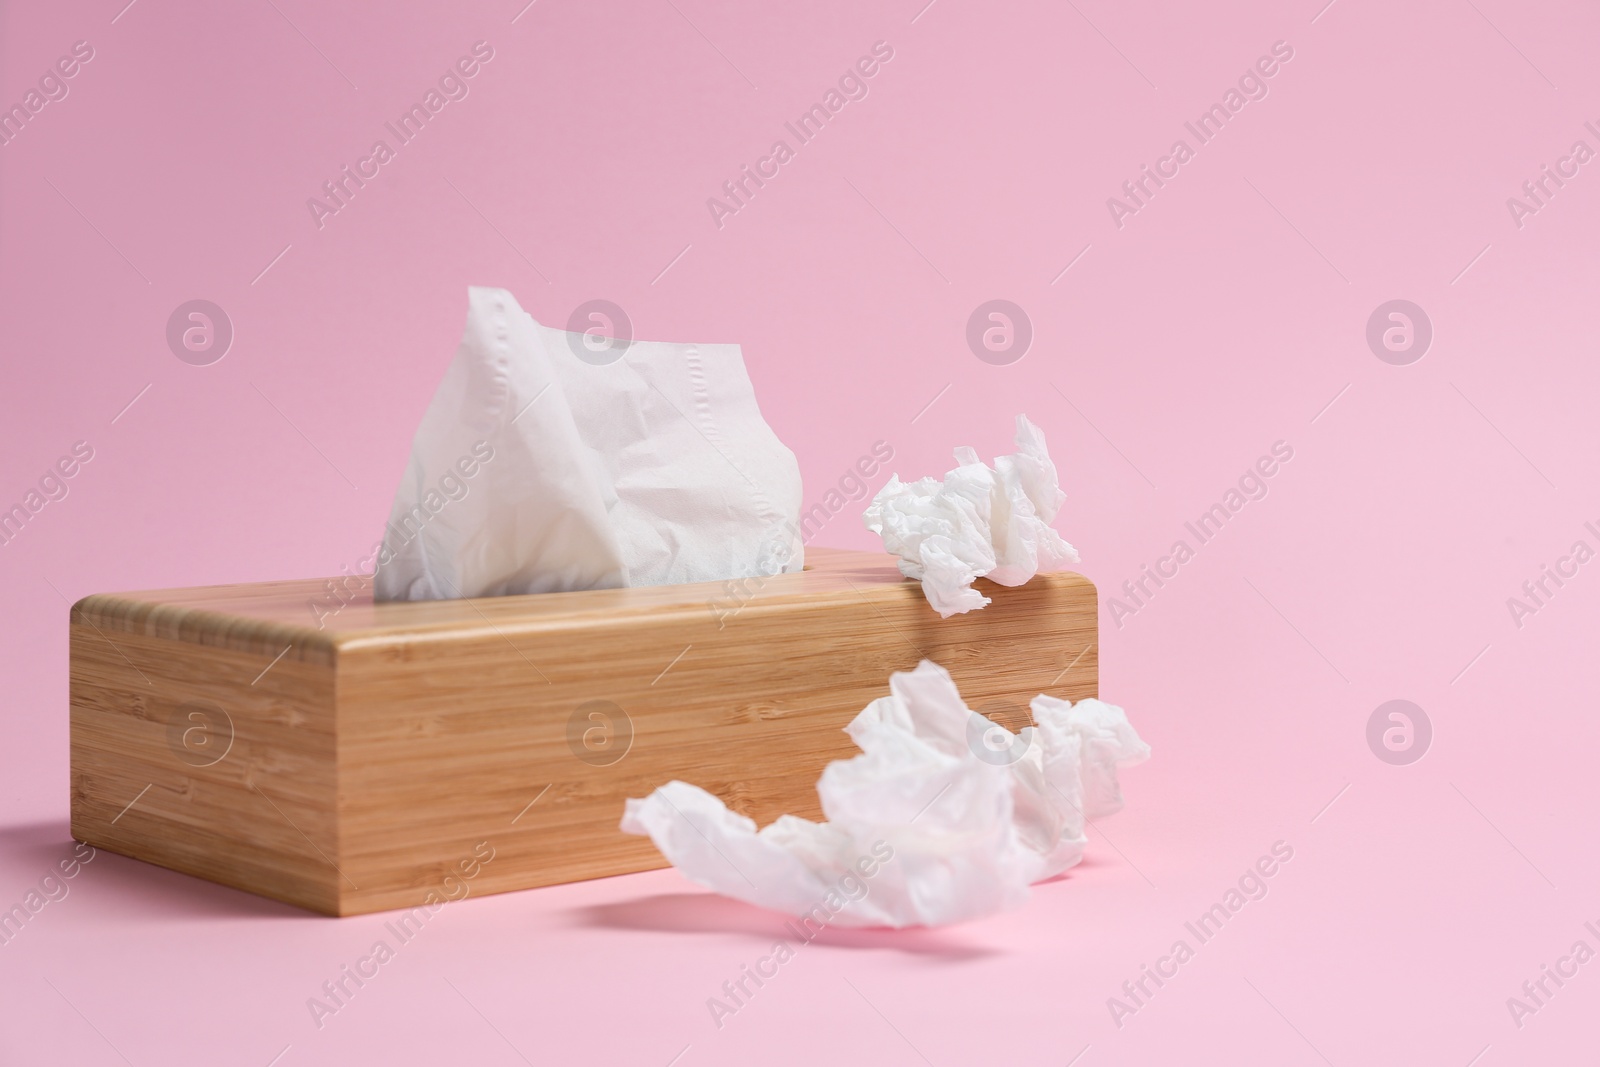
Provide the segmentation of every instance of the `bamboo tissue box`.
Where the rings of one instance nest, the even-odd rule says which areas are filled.
[[[950,670],[969,705],[1015,730],[1028,723],[1027,701],[1040,692],[1075,700],[1097,695],[1097,597],[1090,581],[1074,573],[1042,574],[1018,589],[980,582],[992,605],[942,620],[887,555],[812,548],[805,571],[746,581],[447,601],[373,604],[369,581],[294,581],[89,596],[71,609],[71,824],[73,837],[91,845],[330,915],[349,915],[665,867],[652,842],[617,829],[625,802],[675,778],[698,784],[763,826],[784,812],[821,819],[814,783],[828,762],[857,753],[843,728],[869,701],[886,694],[889,674],[930,658]]]

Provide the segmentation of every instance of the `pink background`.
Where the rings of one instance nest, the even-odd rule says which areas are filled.
[[[1295,449],[1270,486],[1120,629],[1103,609],[1102,696],[1127,708],[1156,755],[1126,777],[1129,807],[1092,837],[1087,863],[1010,915],[939,931],[828,933],[718,1031],[704,1001],[769,947],[780,919],[703,893],[670,871],[468,901],[448,909],[319,1031],[304,1002],[373,943],[385,916],[334,921],[103,854],[0,952],[0,1062],[97,1064],[594,1063],[1173,1063],[1557,1064],[1592,1046],[1600,963],[1589,963],[1519,1028],[1505,1003],[1600,920],[1595,705],[1600,564],[1589,564],[1519,629],[1505,602],[1600,520],[1593,318],[1600,163],[1590,163],[1519,229],[1505,203],[1600,121],[1599,18],[1584,4],[1465,0],[1176,4],[903,2],[758,5],[692,0],[312,4],[304,0],[70,0],[4,8],[0,103],[12,105],[78,39],[96,55],[0,154],[0,291],[6,387],[0,395],[0,504],[10,506],[79,439],[95,457],[1,554],[6,731],[0,749],[0,907],[9,908],[68,852],[66,601],[97,591],[332,574],[366,554],[386,514],[414,427],[460,334],[467,284],[502,285],[554,326],[594,297],[622,304],[643,338],[740,341],[768,419],[797,454],[813,501],[879,438],[892,443],[902,477],[944,472],[955,444],[1003,451],[1017,410],[1045,429],[1071,498],[1058,523],[1107,597],[1153,562],[1278,439]],[[479,39],[495,50],[470,87],[320,230],[304,204]],[[705,204],[880,39],[895,50],[869,87],[720,230]],[[1119,230],[1105,203],[1280,39],[1295,51],[1255,100]],[[1116,1026],[1106,1004],[1279,839],[1295,859],[1135,1016]],[[964,342],[968,314],[993,297],[1024,307],[1036,333],[1026,357],[1006,367],[980,362]],[[195,297],[225,308],[237,337],[220,363],[188,366],[166,347],[167,316]],[[1425,708],[1435,736],[1420,762],[1391,767],[1367,748],[1368,715],[1395,697]],[[1393,367],[1367,348],[1368,315],[1397,297],[1425,308],[1435,339],[1420,362]],[[816,541],[869,548],[851,505]]]

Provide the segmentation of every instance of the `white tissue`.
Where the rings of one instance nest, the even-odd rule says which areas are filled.
[[[892,674],[889,696],[871,702],[846,729],[863,753],[829,765],[816,785],[827,823],[784,815],[758,833],[755,823],[696,786],[676,780],[627,803],[621,829],[650,837],[670,862],[691,880],[730,897],[825,924],[844,926],[932,926],[961,921],[1016,907],[1028,897],[1028,885],[1060,873],[1082,859],[1087,821],[1111,814],[1123,806],[1116,770],[1143,761],[1150,752],[1119,708],[1089,698],[1076,704],[1041,694],[1030,703],[1036,725],[1015,734],[967,708],[947,670],[925,659],[914,671]]]
[[[396,495],[374,579],[377,600],[421,600],[736,579],[802,569],[803,549],[799,534],[801,487],[797,461],[762,418],[737,345],[634,341],[613,361],[599,366],[579,356],[587,338],[539,325],[506,290],[473,287],[463,339],[415,435],[408,469]]]
[[[921,580],[927,600],[944,617],[976,609],[991,602],[971,585],[978,576],[1008,587],[1021,585],[1036,574],[1080,559],[1075,549],[1050,526],[1065,499],[1042,432],[1020,413],[1016,418],[1016,454],[997,458],[992,469],[981,462],[973,448],[963,446],[954,450],[958,466],[940,482],[930,477],[904,484],[893,475],[863,514],[866,527],[881,535],[887,550],[900,558],[899,568],[905,576]]]

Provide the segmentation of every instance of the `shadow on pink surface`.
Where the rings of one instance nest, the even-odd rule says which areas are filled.
[[[122,919],[173,918],[321,918],[312,912],[96,848],[91,859],[81,865],[91,875],[97,892],[106,891],[117,897],[117,913]],[[27,883],[60,871],[59,865],[89,849],[73,841],[66,820],[0,826],[0,853],[12,877]]]
[[[721,933],[749,935],[766,943],[774,936],[793,937],[784,925],[790,917],[706,891],[661,894],[576,909],[582,925],[609,929],[691,934]],[[953,928],[868,929],[825,927],[807,943],[845,949],[891,950],[955,962],[983,959],[1006,954],[989,946],[963,941]]]

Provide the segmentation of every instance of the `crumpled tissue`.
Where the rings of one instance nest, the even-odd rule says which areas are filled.
[[[966,706],[947,670],[926,659],[914,670],[890,675],[890,695],[871,702],[846,728],[862,754],[828,765],[817,785],[826,823],[785,815],[758,832],[753,820],[729,811],[717,797],[689,783],[671,781],[643,799],[628,799],[621,829],[648,837],[687,878],[722,894],[818,923],[842,926],[933,926],[966,920],[1017,907],[1027,898],[1029,885],[1065,871],[1083,858],[1086,822],[1114,813],[1123,805],[1116,771],[1147,759],[1149,751],[1120,708],[1089,698],[1076,703],[1041,694],[1030,702],[1035,725],[1014,734]]]
[[[594,337],[541,326],[503,289],[472,287],[463,339],[414,437],[409,464],[395,498],[375,574],[376,600],[423,600],[736,579],[800,570],[804,563],[799,521],[801,485],[797,461],[762,418],[738,345],[613,340],[596,347]]]
[[[875,497],[863,515],[866,527],[881,535],[886,549],[900,558],[899,569],[907,577],[919,579],[929,603],[943,617],[984,607],[992,601],[971,585],[979,576],[1004,586],[1020,586],[1036,574],[1079,560],[1078,552],[1050,526],[1065,500],[1042,432],[1023,415],[1016,416],[1016,454],[997,457],[993,469],[982,463],[974,449],[963,446],[954,451],[958,466],[939,481],[929,476],[906,484],[893,475]]]

